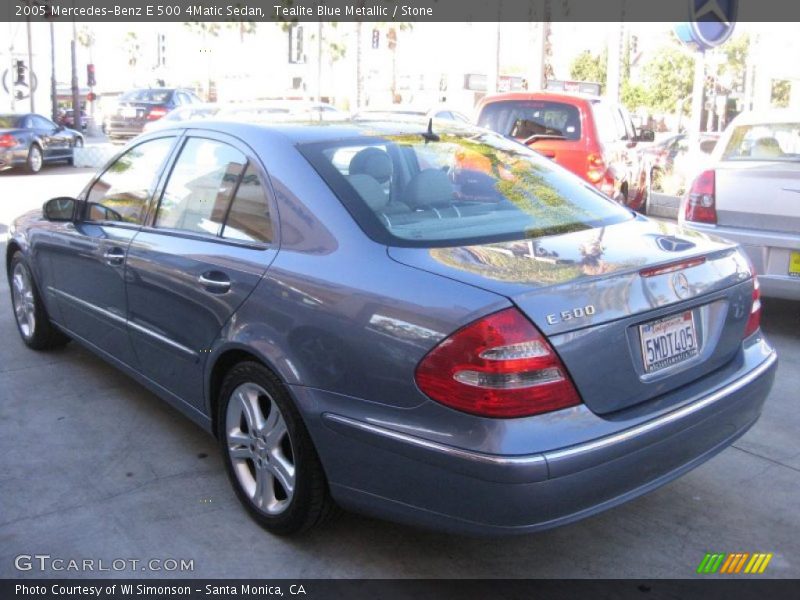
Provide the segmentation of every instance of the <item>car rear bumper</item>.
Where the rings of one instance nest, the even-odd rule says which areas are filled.
[[[107,125],[106,134],[110,137],[123,137],[130,138],[138,136],[143,132],[145,124],[144,122],[140,123],[131,123],[110,121]]]
[[[731,240],[740,244],[755,266],[761,285],[762,296],[796,300],[800,300],[800,277],[793,277],[788,275],[790,255],[792,251],[800,251],[800,235],[791,233],[748,229],[720,226],[707,225],[685,222],[685,227]]]
[[[27,159],[27,149],[24,147],[15,148],[0,150],[0,169],[2,169],[24,165]]]
[[[305,389],[300,405],[313,410],[306,419],[328,475],[332,494],[344,507],[412,524],[464,533],[499,535],[531,532],[564,524],[586,517],[646,493],[696,467],[730,445],[756,422],[773,380],[777,362],[776,355],[761,339],[751,345],[730,377],[684,403],[649,420],[618,418],[585,415],[568,409],[550,422],[550,427],[562,427],[565,439],[573,439],[569,428],[584,428],[580,421],[591,419],[611,422],[616,432],[600,437],[590,437],[578,443],[522,455],[498,455],[440,443],[409,432],[372,419],[359,418],[325,410],[330,400]]]

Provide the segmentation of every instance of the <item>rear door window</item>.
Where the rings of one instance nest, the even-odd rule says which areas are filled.
[[[246,169],[237,190],[222,232],[222,237],[234,240],[262,243],[270,243],[273,239],[273,226],[268,204],[266,191],[255,168],[250,164]]]
[[[511,136],[522,141],[536,135],[552,139],[579,140],[581,136],[580,112],[577,106],[562,102],[535,100],[490,102],[482,109],[478,122],[479,126],[486,127],[503,135]]]
[[[186,141],[172,170],[162,196],[155,223],[156,227],[173,229],[216,236],[220,233],[230,201],[236,189],[247,162],[245,155],[235,148],[225,143],[205,138],[191,138]]]
[[[130,149],[113,162],[92,186],[87,196],[87,219],[91,221],[117,221],[134,224],[142,224],[159,174],[174,142],[174,137],[165,137],[141,143]]]

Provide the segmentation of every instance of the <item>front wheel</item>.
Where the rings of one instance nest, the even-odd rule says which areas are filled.
[[[219,399],[218,430],[222,454],[230,480],[239,499],[251,515],[262,527],[275,534],[288,535],[306,530],[326,520],[335,511],[323,470],[310,437],[286,390],[272,372],[256,362],[245,362],[234,367],[225,377]]]
[[[46,350],[61,347],[70,339],[54,326],[50,321],[43,303],[37,289],[31,272],[21,253],[17,252],[12,258],[8,273],[14,311],[18,330],[24,343],[31,348],[37,350]]]

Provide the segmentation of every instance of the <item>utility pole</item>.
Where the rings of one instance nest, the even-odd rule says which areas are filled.
[[[51,78],[50,82],[51,110],[51,117],[54,122],[58,119],[57,85],[56,72],[55,46],[54,24],[52,19],[49,24],[51,52]]]
[[[704,103],[705,69],[705,54],[702,50],[695,53],[695,67],[692,96],[691,115],[689,134],[690,147],[696,147],[699,142],[700,132],[702,121],[702,111]]]
[[[73,118],[73,122],[78,128],[81,121],[81,113],[79,87],[77,68],[77,57],[76,53],[77,39],[77,29],[74,19],[72,25],[71,56],[72,78],[71,77]]]
[[[323,26],[322,21],[318,21],[317,44],[317,50],[316,81],[317,85],[316,94],[316,101],[321,103],[322,93],[322,64],[323,60],[322,53],[322,38]]]
[[[8,21],[8,27],[9,33],[8,37],[9,43],[9,57],[10,65],[8,70],[9,76],[7,84],[10,101],[10,108],[12,112],[16,112],[16,103],[15,92],[13,84],[13,75],[15,71],[14,48],[13,40],[14,38],[14,33],[12,27],[13,23]]]
[[[26,18],[27,38],[28,64],[28,80],[29,90],[30,112],[36,112],[35,108],[34,69],[31,30],[31,24],[30,17]]]
[[[494,29],[494,33],[492,36],[492,46],[489,53],[490,60],[488,72],[486,94],[494,94],[498,92],[500,75],[499,71],[500,53],[500,37],[501,33],[500,29],[501,25],[499,21],[493,25]]]

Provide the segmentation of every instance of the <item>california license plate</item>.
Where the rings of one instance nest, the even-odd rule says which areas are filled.
[[[800,278],[800,251],[791,251],[790,256],[788,274],[789,276],[794,277]]]
[[[677,364],[697,355],[699,350],[694,319],[693,311],[689,310],[679,314],[653,321],[639,326],[642,355],[645,373],[652,373]]]

